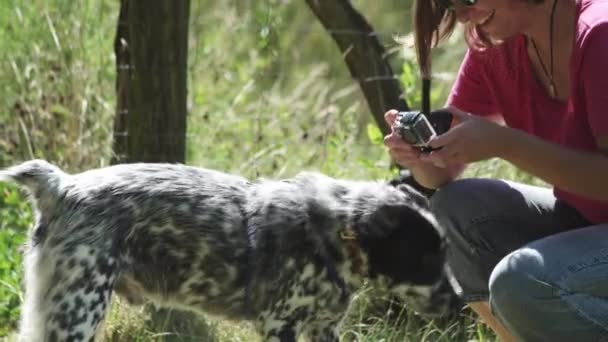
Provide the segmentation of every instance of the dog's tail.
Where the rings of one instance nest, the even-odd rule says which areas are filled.
[[[43,201],[50,196],[59,194],[60,184],[62,179],[66,174],[57,167],[43,160],[31,160],[20,164],[0,171],[0,181],[13,181],[23,186],[29,191],[36,201]]]

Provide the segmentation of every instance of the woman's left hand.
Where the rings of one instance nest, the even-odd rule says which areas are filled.
[[[463,164],[475,162],[492,158],[500,155],[500,150],[507,145],[506,136],[508,129],[488,119],[466,113],[454,107],[448,108],[453,115],[456,123],[452,128],[443,134],[433,139],[429,144],[432,148],[442,148],[425,155],[420,159],[427,159],[437,166],[443,167],[456,164]]]

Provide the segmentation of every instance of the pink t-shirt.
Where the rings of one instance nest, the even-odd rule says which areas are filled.
[[[532,72],[526,49],[526,41],[523,35],[511,38],[499,46],[480,51],[468,50],[448,100],[449,104],[478,115],[490,115],[500,113],[509,127],[516,128],[557,144],[587,151],[599,151],[595,137],[608,135],[608,0],[579,0],[577,4],[577,21],[570,64],[571,94],[567,101],[552,100]],[[592,223],[608,222],[608,202],[593,200],[570,193],[555,186],[554,191],[555,195],[577,209]]]

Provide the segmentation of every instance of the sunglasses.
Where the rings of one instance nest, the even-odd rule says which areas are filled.
[[[447,10],[449,10],[453,8],[454,4],[453,0],[435,0],[438,6]],[[476,4],[478,0],[457,0],[464,6],[472,6]]]

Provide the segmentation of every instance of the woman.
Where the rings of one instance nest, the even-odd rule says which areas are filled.
[[[450,131],[434,139],[430,146],[442,148],[429,154],[422,153],[405,143],[393,133],[384,138],[391,157],[399,164],[410,169],[417,181],[425,187],[438,189],[430,201],[450,240],[449,264],[455,279],[455,287],[462,297],[504,341],[608,341],[608,0],[425,0],[415,0],[415,32],[419,62],[425,77],[430,75],[429,50],[452,31],[456,21],[464,24],[469,47],[448,100],[448,106],[457,120]],[[492,179],[457,179],[468,163],[499,157],[552,185],[551,189]],[[388,124],[393,124],[397,112],[392,110],[385,114]]]

